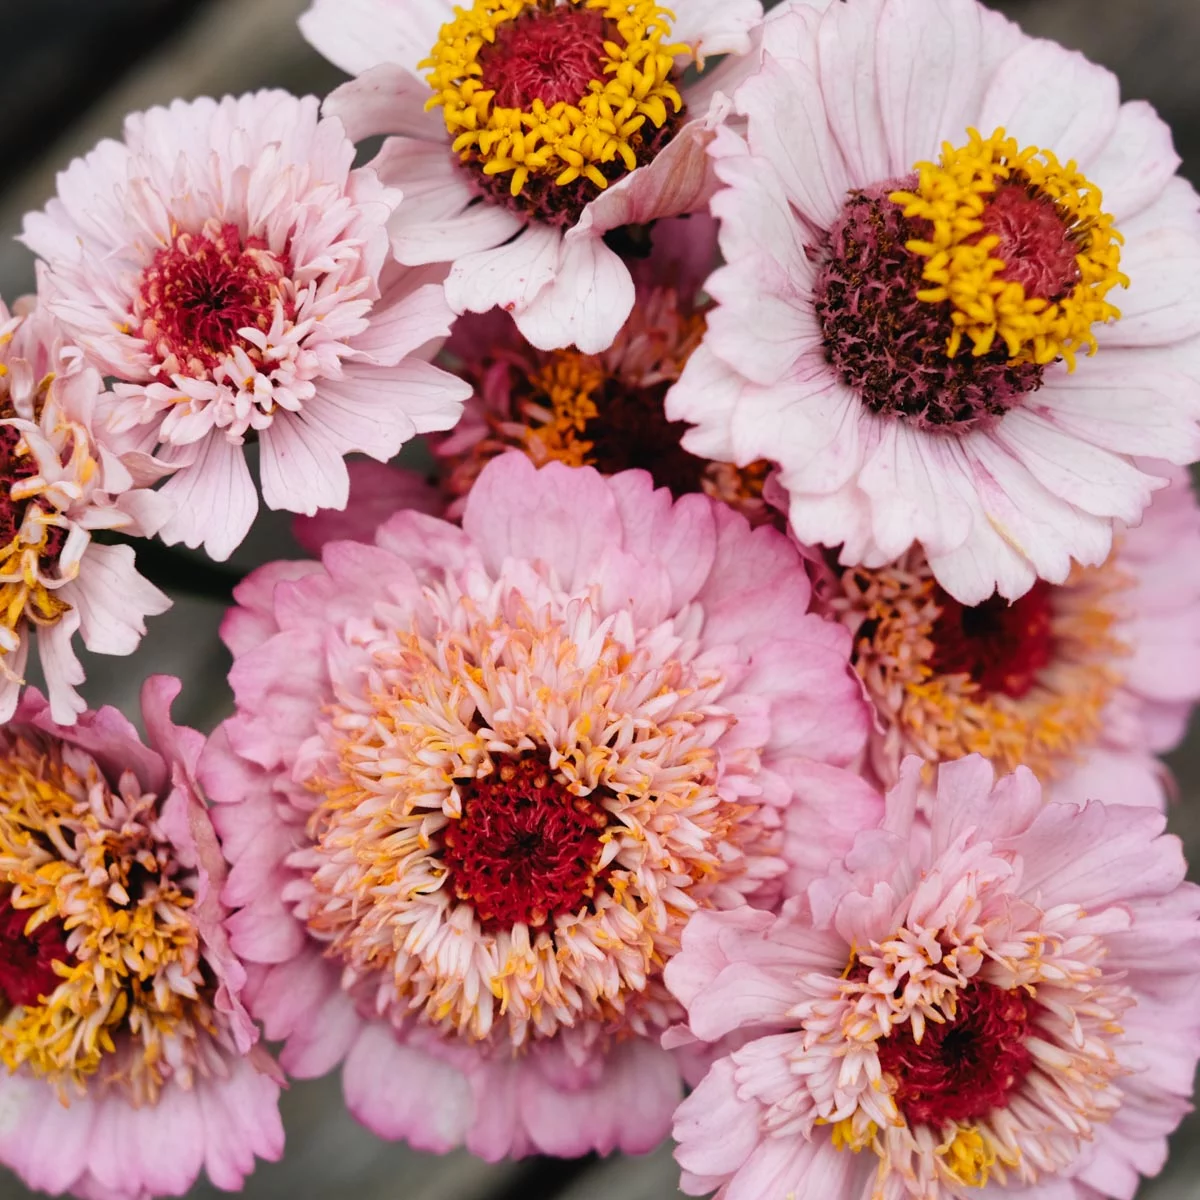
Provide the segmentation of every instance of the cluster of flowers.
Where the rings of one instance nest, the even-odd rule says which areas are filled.
[[[22,239],[40,257],[37,296],[0,311],[0,1159],[34,1188],[99,1200],[183,1194],[202,1171],[225,1189],[283,1150],[279,1087],[341,1066],[348,1108],[380,1136],[486,1157],[649,1150],[674,1130],[684,1191],[736,1200],[963,1200],[976,1192],[1037,1200],[1127,1200],[1162,1165],[1200,1054],[1200,894],[1163,822],[1171,781],[1157,755],[1179,743],[1200,689],[1200,511],[1183,467],[1200,458],[1200,208],[1161,121],[1103,70],[965,0],[789,0],[767,14],[750,0],[399,0],[316,0],[300,22],[309,41],[353,77],[320,103],[275,91],[149,110],[59,175],[57,198],[26,220]],[[207,738],[170,720],[179,681],[152,675],[141,693],[145,738],[115,709],[84,707],[74,634],[92,651],[127,655],[169,599],[134,570],[138,537],[230,556],[259,508],[252,459],[267,507],[291,510],[308,559],[271,562],[244,578],[222,628],[237,711]],[[416,435],[429,435],[423,474],[386,465]],[[48,695],[23,685],[35,640]],[[375,158],[356,167],[356,143],[384,134]]]

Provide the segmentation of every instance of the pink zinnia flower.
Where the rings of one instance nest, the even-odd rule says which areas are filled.
[[[717,302],[705,343],[712,356],[685,373],[666,401],[668,415],[697,424],[687,443],[699,455],[743,463],[764,455],[779,464],[794,529],[805,543],[838,546],[844,565],[884,566],[918,542],[940,587],[964,604],[1024,595],[1038,577],[1063,584],[1075,562],[1098,567],[1108,557],[1115,522],[1136,523],[1162,478],[1137,466],[1135,454],[1188,463],[1200,456],[1199,306],[1193,281],[1200,258],[1200,201],[1182,178],[1168,129],[1143,102],[1120,104],[1115,77],[1051,42],[1034,40],[972,0],[857,0],[827,5],[800,3],[765,27],[765,66],[735,94],[747,133],[722,129],[710,149],[725,187],[713,198],[726,262],[707,285]]]
[[[865,707],[847,663],[847,631],[806,612],[811,591],[798,555],[785,538],[698,494],[674,502],[641,471],[610,477],[509,453],[484,468],[467,501],[462,528],[413,512],[397,513],[376,532],[375,544],[327,543],[320,563],[272,563],[244,582],[225,630],[239,712],[213,737],[202,771],[232,870],[227,890],[234,946],[253,966],[251,1007],[295,1076],[318,1076],[345,1059],[344,1088],[351,1110],[375,1132],[439,1152],[463,1142],[480,1156],[648,1149],[664,1136],[680,1093],[679,1068],[657,1039],[681,1013],[662,985],[661,968],[696,909],[773,903],[782,892],[784,813],[795,811],[815,841],[836,847],[839,829],[877,817],[876,803],[840,765],[856,756],[865,740]]]
[[[160,532],[166,541],[205,546],[213,558],[226,558],[245,536],[259,506],[242,447],[249,438],[259,441],[263,498],[269,507],[309,513],[346,504],[348,483],[342,455],[354,449],[386,461],[414,434],[453,426],[467,389],[415,353],[450,327],[438,277],[388,266],[387,223],[401,196],[366,168],[353,169],[354,149],[337,121],[318,119],[318,102],[272,91],[235,98],[182,102],[127,117],[123,142],[105,141],[58,177],[58,198],[25,220],[23,240],[49,263],[41,284],[51,311],[102,368],[120,382],[108,418],[110,429],[133,432],[177,469],[162,491],[177,508]]]
[[[856,638],[852,660],[877,713],[868,759],[885,788],[896,782],[902,758],[915,753],[933,764],[978,751],[1004,773],[1022,765],[1032,768],[1058,801],[1097,799],[1163,805],[1170,776],[1155,756],[1178,745],[1200,691],[1200,511],[1185,470],[1158,463],[1150,468],[1172,480],[1167,489],[1157,493],[1140,526],[1117,532],[1111,557],[1100,567],[1076,567],[1062,585],[1040,582],[1012,605],[996,596],[975,606],[963,606],[938,585],[926,559],[915,549],[883,567],[820,570],[818,592],[823,610],[844,622]]]
[[[300,26],[317,49],[357,78],[329,95],[325,111],[342,118],[353,139],[392,133],[374,164],[384,180],[414,199],[399,210],[391,224],[393,249],[401,263],[452,263],[445,288],[456,313],[506,309],[531,345],[547,350],[574,345],[589,355],[607,348],[628,316],[635,297],[629,269],[604,239],[610,230],[704,209],[713,185],[705,149],[729,106],[719,87],[731,88],[762,12],[759,0],[679,0],[668,9],[649,0],[480,0],[457,6],[450,0],[368,0],[348,6],[337,0],[315,0]],[[718,54],[734,56],[694,82],[683,82],[684,70]]]
[[[14,317],[0,301],[0,590],[0,722],[10,719],[17,705],[31,643],[36,641],[55,721],[69,725],[86,706],[74,688],[85,676],[71,643],[77,632],[91,652],[130,655],[145,632],[145,617],[166,611],[171,601],[137,573],[131,546],[98,544],[91,536],[97,530],[117,530],[142,537],[153,534],[170,510],[169,502],[145,486],[163,472],[148,456],[108,437],[98,440],[99,412],[106,398],[100,373],[85,363],[80,349],[64,342],[44,307],[21,303]]]
[[[31,689],[0,736],[0,985],[5,1011],[0,1040],[0,1160],[36,1190],[94,1200],[140,1200],[186,1193],[203,1169],[217,1187],[237,1191],[258,1157],[276,1160],[284,1149],[275,1065],[254,1043],[258,1034],[238,998],[246,974],[229,947],[219,895],[225,864],[193,776],[205,738],[169,719],[179,681],[155,675],[142,688],[142,713],[149,745],[115,708],[85,713],[71,729],[55,724],[42,697]]]
[[[918,759],[906,762],[881,829],[860,834],[850,854],[775,916],[750,910],[697,914],[685,932],[683,949],[665,969],[669,986],[687,1007],[691,1033],[710,1042],[738,1031],[745,1044],[720,1060],[676,1114],[675,1131],[685,1193],[808,1200],[962,1200],[975,1195],[1063,1200],[1131,1199],[1142,1175],[1155,1174],[1167,1159],[1166,1137],[1187,1111],[1200,1044],[1200,888],[1184,882],[1185,865],[1177,838],[1164,836],[1161,814],[1128,806],[1045,804],[1035,777],[1023,769],[995,784],[991,766],[975,756],[940,768],[929,828],[915,819],[922,769]]]

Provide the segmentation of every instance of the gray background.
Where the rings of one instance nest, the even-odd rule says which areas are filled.
[[[274,86],[322,95],[342,77],[304,44],[294,25],[307,0],[0,0],[5,49],[0,88],[0,295],[10,301],[33,287],[32,261],[26,251],[12,240],[25,210],[41,206],[54,189],[54,173],[105,135],[119,135],[123,113],[172,99]],[[246,1185],[247,1197],[298,1200],[539,1200],[663,1200],[676,1195],[676,1170],[667,1148],[641,1159],[487,1166],[462,1153],[436,1158],[381,1142],[359,1127],[342,1108],[336,1077],[293,1085],[282,1101],[289,1145],[284,1162],[262,1166]],[[1117,72],[1125,98],[1148,98],[1172,125],[1190,178],[1200,177],[1200,0],[1010,0],[994,4],[1035,34],[1053,37]],[[227,711],[226,656],[215,635],[223,608],[215,602],[181,598],[170,613],[151,621],[150,632],[134,659],[90,658],[85,693],[92,704],[114,703],[133,713],[141,680],[154,670],[178,674],[186,683],[175,717],[206,730]],[[1138,1194],[1146,1200],[1200,1200],[1200,1122],[1200,1115],[1185,1122],[1175,1137],[1167,1171]],[[1188,845],[1189,858],[1200,866],[1200,740],[1195,733],[1171,759],[1181,785],[1171,823]],[[267,513],[234,561],[246,566],[291,553],[286,519]],[[5,1173],[0,1172],[0,1200],[30,1195]],[[201,1184],[191,1196],[212,1197],[222,1194]]]

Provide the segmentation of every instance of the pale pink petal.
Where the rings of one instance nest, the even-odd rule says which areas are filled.
[[[1119,103],[1118,79],[1109,71],[1087,61],[1083,56],[1045,40],[1029,40],[999,67],[983,100],[977,127],[986,135],[1000,126],[1022,146],[1033,146],[1053,152],[1063,164],[1070,160],[1085,162],[1104,147],[1116,126]]]
[[[833,4],[826,10],[819,27],[819,75],[832,131],[846,163],[851,185],[862,187],[891,177],[890,157],[881,110],[877,74],[877,29],[884,7],[884,0],[863,0],[854,4]]]
[[[368,68],[358,76],[331,91],[323,102],[322,112],[341,121],[349,138],[356,142],[380,134],[396,134],[433,141],[441,140],[446,132],[439,112],[427,110],[426,103],[430,94],[429,86],[410,70],[392,61],[381,61],[376,65]]]
[[[1145,101],[1132,101],[1121,106],[1113,132],[1103,149],[1086,163],[1087,177],[1101,189],[1104,209],[1114,217],[1119,229],[1124,218],[1142,209],[1160,195],[1180,165],[1180,159],[1175,150],[1171,130]]]
[[[96,653],[127,655],[135,650],[146,630],[145,617],[162,613],[171,607],[171,599],[137,573],[133,548],[127,545],[105,545],[94,542],[88,547],[84,568],[77,580],[60,590],[61,597],[78,610],[80,634],[87,648]]]
[[[966,128],[976,121],[984,83],[981,62],[982,36],[981,7],[973,0],[892,0],[883,8],[877,33],[877,65],[880,107],[893,175],[901,177],[937,152],[945,140],[960,145]]]
[[[1082,806],[1092,800],[1107,803],[1149,807],[1157,811],[1165,810],[1168,793],[1168,775],[1166,767],[1150,753],[1115,752],[1099,746],[1092,747],[1078,764],[1050,785],[1047,793],[1054,801]]]
[[[672,26],[672,40],[686,44],[702,64],[706,57],[729,54],[742,55],[749,51],[751,43],[750,32],[762,18],[762,7],[758,0],[683,0],[674,6],[675,19]]]
[[[690,357],[679,380],[668,391],[665,401],[667,419],[693,422],[693,427],[684,435],[683,444],[685,449],[698,456],[720,461],[734,461],[731,431],[731,417],[744,385],[743,377],[717,357],[706,343],[701,343]]]
[[[451,5],[440,0],[409,0],[403,5],[386,0],[315,0],[298,21],[306,39],[322,54],[347,73],[357,74],[383,63],[398,64],[411,71],[426,57],[436,41],[440,27],[452,18]]]
[[[778,172],[789,199],[818,229],[831,227],[844,204],[849,182],[846,165],[830,129],[818,79],[808,65],[796,60],[778,60],[768,56],[760,71],[737,91],[737,110],[747,118],[748,128],[747,138],[753,154],[768,159]]]
[[[635,292],[629,269],[621,259],[599,236],[571,231],[564,237],[555,274],[528,303],[513,308],[513,317],[523,336],[535,347],[545,350],[575,345],[584,354],[598,353],[611,345],[633,308]]]
[[[514,314],[530,306],[544,287],[553,281],[558,270],[562,239],[561,233],[551,226],[531,225],[512,241],[496,248],[468,254],[456,259],[445,285],[446,298],[454,312],[485,312],[496,306]]]
[[[273,422],[261,435],[260,469],[263,500],[269,508],[311,514],[322,508],[344,508],[348,498],[348,477],[343,459],[343,445],[329,435],[334,430],[341,431],[335,421],[327,419],[321,405],[309,404],[303,414],[290,414]],[[326,400],[326,405],[340,415],[335,402]]]
[[[219,432],[201,442],[196,458],[178,469],[160,490],[175,505],[175,511],[159,532],[166,544],[181,542],[193,549],[203,545],[210,557],[223,562],[241,542],[253,522],[258,506],[257,497],[241,446],[232,444]]]

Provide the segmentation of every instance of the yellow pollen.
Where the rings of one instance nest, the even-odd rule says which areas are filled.
[[[857,1154],[873,1144],[878,1131],[876,1124],[872,1121],[862,1122],[861,1118],[856,1115],[833,1122],[831,1129],[831,1137],[834,1148],[838,1150],[849,1150]]]
[[[11,1006],[0,1021],[0,1061],[10,1072],[24,1068],[54,1084],[65,1097],[69,1090],[83,1094],[87,1081],[117,1049],[118,1032],[136,1049],[116,1071],[105,1069],[105,1083],[119,1083],[138,1102],[152,1101],[163,1081],[168,1041],[172,1071],[183,1078],[194,1056],[190,1045],[199,1032],[214,1029],[213,1015],[199,995],[205,985],[200,973],[198,933],[188,912],[194,901],[169,877],[173,866],[165,849],[151,834],[156,798],[147,795],[113,794],[93,763],[71,765],[57,745],[41,746],[11,734],[0,755],[0,879],[15,910],[28,911],[27,936],[47,921],[60,920],[75,962],[53,964],[61,983],[36,1006]]]
[[[998,340],[1004,344],[1011,360],[1049,364],[1061,356],[1073,370],[1076,352],[1094,353],[1097,345],[1092,326],[1119,318],[1121,312],[1105,298],[1115,286],[1128,286],[1128,278],[1119,270],[1121,238],[1110,215],[1101,210],[1101,191],[1078,171],[1073,160],[1062,166],[1051,151],[1020,147],[999,128],[987,139],[971,128],[967,145],[958,148],[944,142],[939,163],[918,162],[915,190],[892,192],[890,199],[903,207],[905,217],[930,223],[926,237],[908,241],[908,250],[927,259],[922,276],[932,286],[916,294],[921,301],[951,304],[954,329],[946,348],[952,357],[968,339],[975,355],[987,354]],[[1008,263],[992,254],[1001,239],[996,235],[981,236],[988,198],[1004,183],[1016,183],[1052,204],[1076,248],[1077,281],[1067,295],[1054,301],[1028,295],[1020,282],[1002,277]]]
[[[977,1128],[971,1127],[959,1127],[951,1140],[937,1150],[946,1169],[955,1180],[967,1187],[981,1188],[987,1185],[991,1169],[996,1161],[996,1155]]]
[[[591,80],[576,102],[557,101],[548,108],[535,98],[526,109],[493,105],[494,91],[482,87],[480,53],[495,42],[497,29],[528,11],[546,7],[545,0],[475,0],[469,9],[456,8],[454,19],[443,26],[429,57],[420,64],[434,93],[426,108],[442,107],[445,125],[462,160],[476,162],[488,176],[510,173],[510,193],[519,196],[530,175],[549,176],[561,187],[584,177],[602,191],[610,181],[602,169],[618,162],[628,172],[636,168],[646,122],[658,130],[684,103],[672,79],[675,56],[690,52],[686,45],[665,44],[673,14],[649,0],[565,0],[568,4],[599,11],[622,41],[605,40],[600,77]]]

